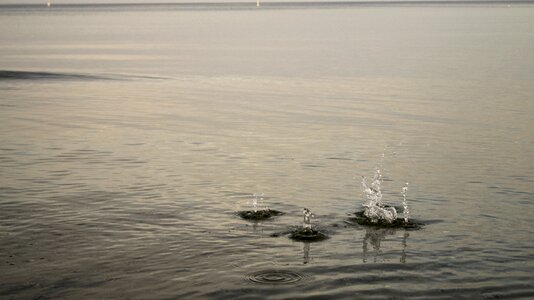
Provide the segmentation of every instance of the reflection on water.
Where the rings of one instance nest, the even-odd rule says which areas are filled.
[[[375,263],[379,262],[382,254],[381,243],[385,240],[387,236],[393,236],[397,233],[397,229],[389,228],[367,228],[362,242],[362,247],[363,251],[362,258],[363,263],[367,263],[370,257],[372,257],[372,262]],[[409,232],[404,229],[402,240],[401,242],[402,248],[399,261],[403,264],[407,263],[406,262],[406,258],[407,240],[409,236]],[[372,253],[369,253],[369,243],[372,248]]]
[[[303,264],[308,264],[309,261],[310,263],[310,244],[312,243],[307,242],[303,242]]]
[[[258,222],[253,222],[252,227],[252,231],[255,233],[261,233],[263,230],[264,229],[260,226],[259,226]]]
[[[409,233],[406,231],[405,230],[403,234],[402,245],[402,254],[400,260],[401,263],[406,263],[406,256],[407,240],[408,236],[409,238]]]

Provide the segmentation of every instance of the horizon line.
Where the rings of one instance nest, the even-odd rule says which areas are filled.
[[[427,4],[436,5],[465,4],[493,5],[498,4],[534,4],[534,0],[377,0],[373,1],[367,0],[362,1],[352,0],[339,0],[329,1],[325,0],[311,1],[307,0],[301,1],[273,1],[265,0],[261,2],[263,6],[289,6],[293,5],[298,6],[310,5],[325,6],[352,5],[357,6],[372,5],[383,6],[400,4],[409,5]],[[53,4],[54,7],[99,6],[162,6],[166,5],[189,6],[226,6],[239,4],[240,5],[252,5],[256,6],[256,1],[226,1],[216,2],[212,1],[200,2],[181,1],[177,2],[157,2],[151,3],[129,2],[73,3],[57,3]],[[36,7],[46,6],[46,2],[42,2],[45,4],[35,3],[0,3],[0,6],[7,7],[7,6],[18,7]]]

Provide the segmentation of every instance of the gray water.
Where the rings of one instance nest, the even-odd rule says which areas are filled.
[[[3,6],[0,14],[0,299],[86,298],[331,298],[526,298],[534,296],[534,134],[534,5],[393,5],[294,5],[256,8],[254,3],[219,7],[206,5],[104,6]],[[403,185],[409,181],[407,197],[411,217],[427,224],[422,230],[411,231],[351,226],[344,221],[362,205],[361,176],[371,176],[377,166],[383,171],[383,202],[401,206]],[[329,233],[329,240],[308,244],[270,235],[301,224],[303,206],[314,212],[313,223]],[[235,211],[252,209],[253,194],[266,194],[257,205],[286,212],[272,221],[253,223],[238,218]],[[268,271],[300,277],[283,284],[263,284],[249,278]]]

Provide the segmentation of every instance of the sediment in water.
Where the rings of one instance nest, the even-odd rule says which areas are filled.
[[[249,211],[239,211],[238,214],[241,218],[248,220],[258,221],[261,220],[266,220],[271,218],[275,216],[283,215],[285,213],[276,210],[266,209],[265,210]]]
[[[425,224],[411,220],[406,221],[402,218],[397,218],[391,222],[384,220],[379,219],[379,220],[372,219],[365,216],[364,211],[359,211],[354,213],[355,217],[350,219],[358,224],[365,226],[369,226],[381,228],[393,228],[416,229],[420,229]]]
[[[317,241],[321,241],[327,239],[328,237],[326,234],[315,229],[309,228],[300,228],[295,230],[290,233],[289,238],[299,241],[306,241],[310,242]]]

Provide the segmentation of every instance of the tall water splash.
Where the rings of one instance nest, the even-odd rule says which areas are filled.
[[[309,209],[305,208],[303,210],[304,219],[303,223],[303,227],[305,230],[307,229],[311,230],[312,229],[311,220],[312,214]]]
[[[382,194],[381,190],[382,176],[380,171],[377,167],[372,182],[368,185],[366,177],[362,177],[362,185],[364,194],[366,198],[366,202],[363,204],[364,210],[364,216],[368,218],[372,223],[378,223],[382,222],[391,223],[397,219],[397,213],[394,207],[390,207],[386,206],[382,203]]]
[[[379,206],[383,206],[381,201],[382,197],[381,189],[382,177],[380,170],[377,168],[374,175],[373,179],[370,185],[367,184],[367,180],[366,177],[362,177],[362,186],[367,199],[369,204],[374,204]]]
[[[407,222],[408,222],[409,216],[409,209],[406,200],[406,196],[408,189],[408,183],[405,183],[405,185],[402,189],[403,203],[403,209],[404,221]]]

